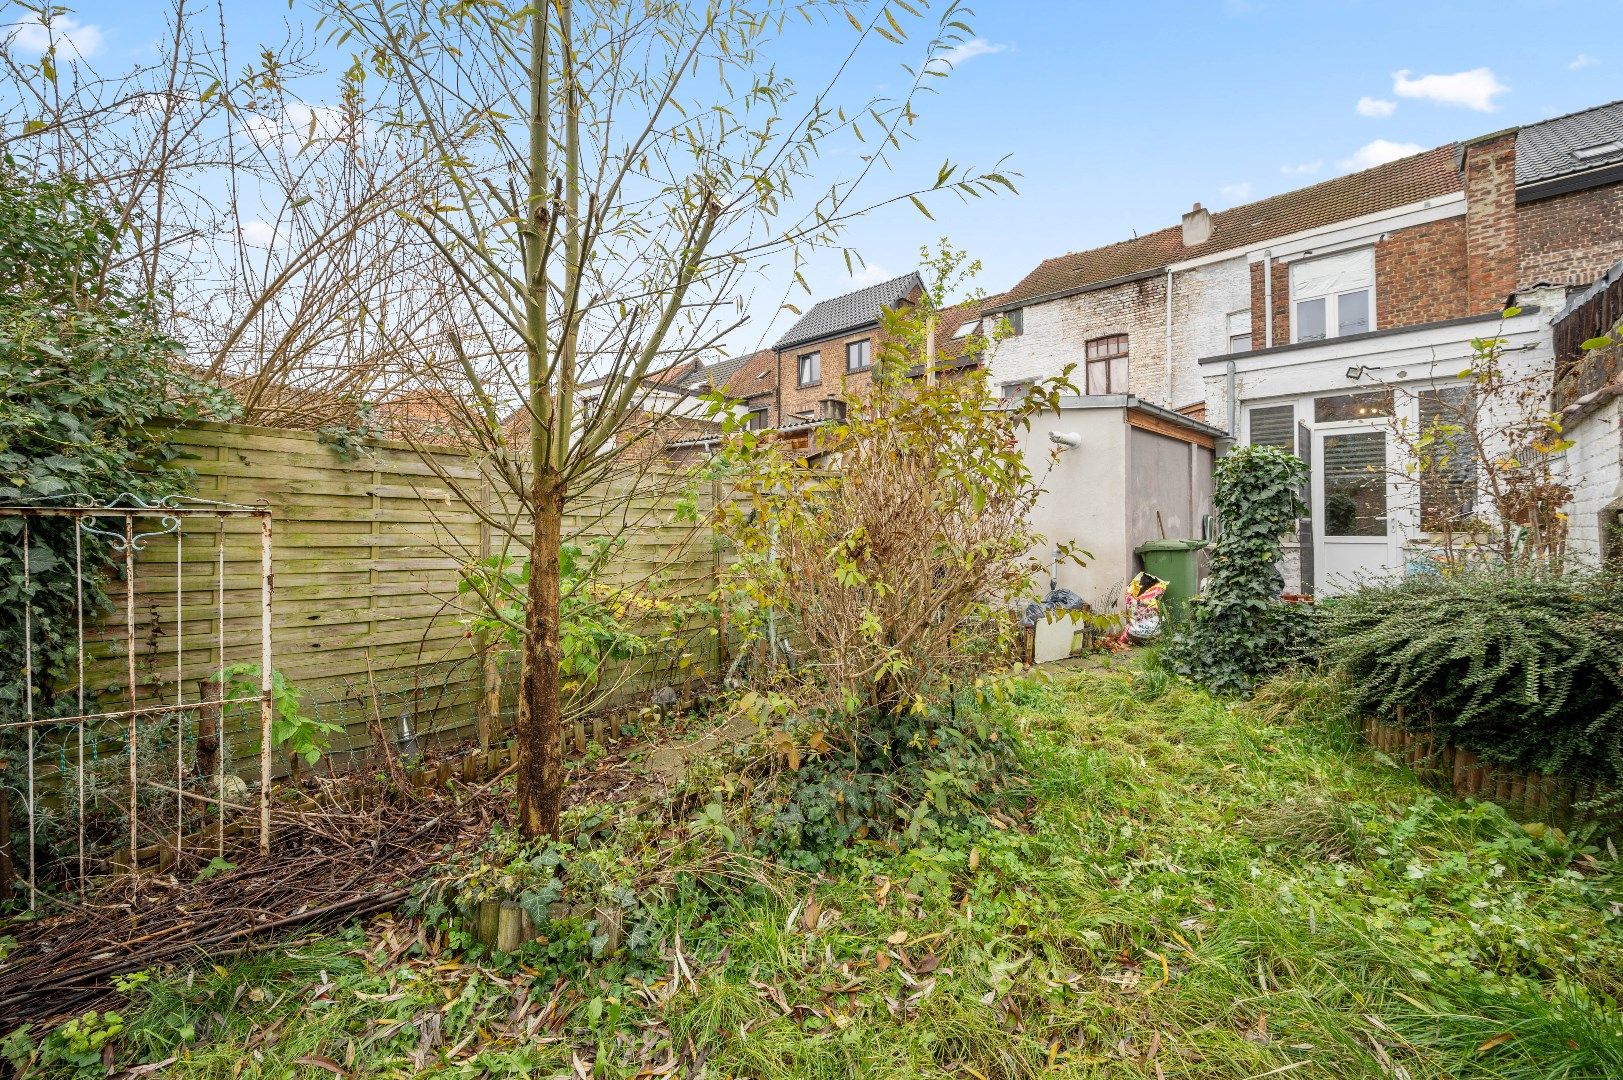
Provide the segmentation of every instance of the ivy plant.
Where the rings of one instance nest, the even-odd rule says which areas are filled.
[[[0,158],[0,505],[104,501],[126,494],[149,499],[186,490],[189,477],[165,435],[165,425],[229,415],[226,395],[184,370],[180,344],[159,327],[152,298],[129,287],[118,272],[119,237],[112,219],[73,178],[33,180],[11,158]],[[35,708],[50,716],[54,690],[70,672],[76,644],[74,522],[66,518],[36,518],[29,525],[29,585],[25,588],[20,551],[24,521],[3,515],[0,528],[0,667],[15,673],[24,670],[23,609],[32,604]],[[84,601],[91,611],[103,606],[107,548],[92,535],[84,535]],[[0,679],[0,709],[19,709],[25,686],[21,679]]]
[[[1203,594],[1192,603],[1189,624],[1168,643],[1165,659],[1173,670],[1216,693],[1247,694],[1261,680],[1288,663],[1300,648],[1308,608],[1282,601],[1283,579],[1279,569],[1283,539],[1307,510],[1298,494],[1307,476],[1307,466],[1298,457],[1270,445],[1237,448],[1216,463],[1214,501],[1222,524]]]

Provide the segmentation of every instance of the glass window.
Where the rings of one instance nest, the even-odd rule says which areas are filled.
[[[1366,332],[1371,329],[1369,314],[1370,295],[1368,289],[1341,294],[1336,299],[1338,336],[1344,336]]]
[[[1023,309],[1016,309],[1004,313],[1003,317],[1007,324],[1010,335],[1017,336],[1023,334]]]
[[[972,334],[979,332],[980,326],[980,320],[966,320],[956,329],[952,335],[952,339],[957,340],[963,339],[968,337]]]
[[[798,358],[798,382],[802,387],[820,382],[820,353],[815,352],[802,355]]]
[[[1324,535],[1337,537],[1386,536],[1387,530],[1386,432],[1382,431],[1361,431],[1324,437],[1322,465]]]
[[[1316,398],[1314,402],[1315,422],[1320,423],[1370,419],[1391,416],[1393,408],[1393,395],[1390,389],[1350,393]]]
[[[1015,382],[1003,383],[1000,388],[1000,395],[1005,400],[1013,400],[1022,398],[1031,390],[1032,383],[1029,379]]]
[[[1227,318],[1228,352],[1235,353],[1250,351],[1252,345],[1250,312],[1247,310],[1230,313]]]
[[[1374,317],[1374,250],[1368,247],[1296,261],[1290,265],[1290,293],[1294,315],[1293,340],[1298,342],[1320,340],[1330,337],[1367,332],[1376,329]]]
[[[765,430],[768,426],[768,411],[764,406],[750,409],[747,426],[749,430]]]
[[[1118,334],[1094,339],[1085,344],[1086,374],[1086,393],[1091,396],[1128,393],[1128,335]]]
[[[1272,406],[1254,407],[1248,411],[1250,444],[1275,446],[1288,452],[1295,452],[1295,427],[1294,406],[1290,404]]]
[[[1465,434],[1469,427],[1474,409],[1474,396],[1469,388],[1461,386],[1421,391],[1418,395],[1420,434],[1433,436],[1421,454],[1427,459],[1419,473],[1422,528],[1440,530],[1457,525],[1473,516],[1477,483],[1476,462]]]
[[[847,360],[847,372],[855,372],[865,370],[871,366],[871,344],[867,338],[860,341],[850,343],[846,346]]]
[[[1327,299],[1322,297],[1310,300],[1300,301],[1296,304],[1296,341],[1323,340],[1326,336],[1326,311]]]

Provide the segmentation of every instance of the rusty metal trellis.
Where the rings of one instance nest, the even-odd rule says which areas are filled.
[[[260,851],[269,852],[274,710],[272,648],[272,518],[268,508],[173,497],[148,502],[128,495],[101,504],[70,496],[57,505],[0,505],[0,517],[17,518],[23,588],[21,713],[0,714],[0,750],[21,750],[28,902],[36,908],[52,882],[67,891],[87,891],[91,873],[202,856],[198,822],[212,825],[214,854],[224,856],[230,811],[253,811],[229,797],[228,774],[246,791],[230,761],[227,705],[247,706],[251,716],[254,697],[235,693],[227,702],[225,671],[231,658],[258,664],[258,745],[239,740],[258,757],[257,833]],[[32,542],[52,519],[72,521],[73,629],[75,644],[71,687],[41,685],[46,673],[36,670],[38,573]],[[228,522],[257,520],[258,636],[228,649],[227,548],[233,538],[252,551],[254,535],[228,530]],[[207,597],[212,634],[188,640],[187,595]],[[86,581],[108,570],[106,618],[87,621]],[[160,548],[173,544],[173,611],[165,624],[154,584],[169,570]],[[124,791],[104,790],[103,748],[109,745],[109,760],[127,754]],[[137,575],[149,593],[146,648],[138,634]],[[147,810],[173,793],[173,834]],[[108,815],[128,818],[124,840],[115,843],[108,830]],[[0,842],[13,857],[19,848],[14,824]],[[171,658],[160,638],[172,633],[172,696],[166,686]],[[49,853],[41,849],[41,828],[52,822]],[[122,686],[104,679],[120,667]],[[159,843],[143,848],[143,836],[159,835]],[[72,810],[67,827],[60,822],[64,806]],[[197,684],[188,701],[188,674]],[[137,661],[149,670],[142,680]],[[42,698],[56,703],[42,711]],[[198,559],[199,543],[209,558]]]

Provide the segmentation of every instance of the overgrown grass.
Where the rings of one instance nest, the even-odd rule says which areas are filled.
[[[139,985],[118,1054],[124,1063],[178,1057],[165,1076],[254,1078],[346,1074],[468,1076],[633,1075],[664,1062],[689,1075],[824,1078],[952,1076],[1003,1077],[1590,1077],[1623,1076],[1623,888],[1609,858],[1553,831],[1535,838],[1494,807],[1438,796],[1361,744],[1320,680],[1271,685],[1252,702],[1228,703],[1185,688],[1151,663],[1136,670],[1076,672],[1021,689],[1010,721],[1023,767],[984,829],[943,828],[909,851],[855,850],[824,877],[789,896],[703,878],[683,879],[651,909],[653,946],[642,956],[556,986],[553,972],[476,965],[403,947],[411,930],[352,931],[258,957]],[[535,1031],[512,1035],[510,1018],[541,1013],[557,991],[555,1008]]]

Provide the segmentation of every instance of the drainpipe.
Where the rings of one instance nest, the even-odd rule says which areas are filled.
[[[1169,266],[1167,270],[1166,279],[1165,356],[1166,400],[1169,408],[1177,408],[1174,396],[1173,326],[1173,269]]]
[[[1238,437],[1238,415],[1236,362],[1231,359],[1226,362],[1225,379],[1226,398],[1228,417],[1228,429],[1230,437],[1237,443]]]
[[[1268,348],[1273,346],[1273,317],[1272,277],[1271,270],[1272,260],[1271,249],[1265,249],[1263,254],[1264,280],[1264,347]]]

